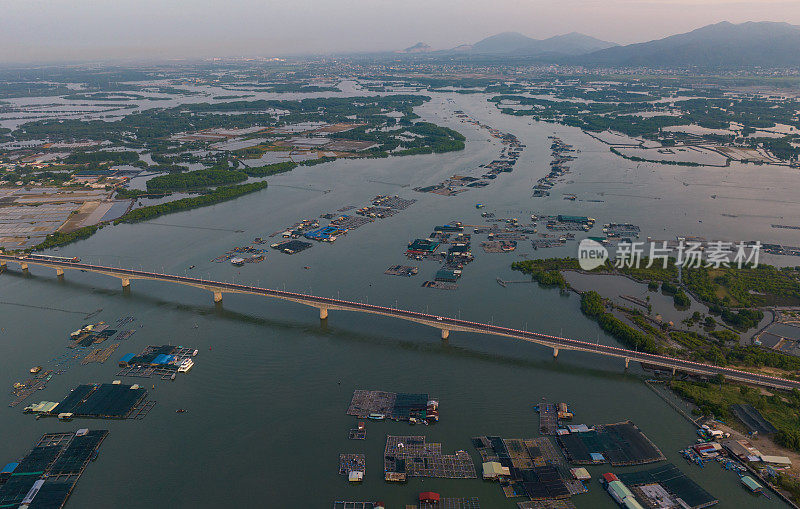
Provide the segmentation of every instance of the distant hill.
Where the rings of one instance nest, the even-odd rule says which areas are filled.
[[[750,66],[779,67],[800,65],[800,27],[786,23],[768,22],[750,22],[739,24],[721,22],[686,33],[648,42],[604,49],[572,59],[575,63],[615,66],[679,67],[684,66],[717,67],[735,67]]]
[[[615,46],[616,44],[600,40],[577,32],[556,36],[541,40],[531,38],[517,32],[507,32],[488,37],[472,45],[466,51],[472,54],[530,56],[550,54],[571,55],[580,55]]]
[[[402,53],[427,53],[432,51],[431,46],[423,42],[418,42],[418,43],[399,52]]]

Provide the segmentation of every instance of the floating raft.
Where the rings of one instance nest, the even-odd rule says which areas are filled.
[[[64,506],[78,481],[91,460],[96,457],[99,447],[108,434],[108,430],[93,430],[83,429],[76,432],[46,434],[42,436],[34,448],[17,463],[10,463],[0,474],[0,507],[48,507],[59,508]]]
[[[428,477],[458,479],[477,478],[475,467],[471,456],[464,451],[458,451],[453,455],[446,455],[442,453],[442,445],[438,443],[426,443],[425,436],[394,436],[388,435],[384,455],[384,468],[387,481],[403,481],[410,477]]]

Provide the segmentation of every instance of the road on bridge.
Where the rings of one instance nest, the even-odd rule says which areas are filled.
[[[711,365],[672,357],[642,352],[606,345],[477,322],[395,308],[299,293],[257,287],[253,286],[138,270],[86,264],[78,262],[49,259],[35,255],[19,257],[8,255],[0,255],[0,261],[17,263],[23,266],[31,264],[54,268],[81,270],[109,275],[123,280],[138,279],[159,280],[198,287],[221,293],[227,292],[252,294],[288,300],[319,308],[324,319],[329,309],[333,309],[384,315],[417,322],[441,329],[445,339],[451,330],[466,331],[520,339],[553,348],[557,357],[559,349],[577,350],[624,359],[627,367],[629,360],[666,368],[670,370],[710,376],[723,375],[728,378],[752,384],[788,390],[800,387],[800,382],[773,376],[748,372],[728,367]]]

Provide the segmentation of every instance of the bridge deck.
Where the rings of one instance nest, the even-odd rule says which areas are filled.
[[[522,340],[553,348],[556,354],[559,350],[578,350],[633,361],[645,363],[674,370],[710,376],[721,374],[730,379],[780,389],[800,388],[800,382],[767,375],[746,372],[732,368],[701,363],[660,355],[634,351],[622,348],[505,327],[395,308],[299,293],[182,276],[64,261],[44,260],[35,258],[0,255],[0,262],[42,266],[60,270],[69,269],[103,274],[121,279],[124,284],[135,279],[157,280],[191,286],[214,292],[215,300],[224,293],[237,293],[257,295],[291,301],[320,309],[320,317],[325,318],[329,310],[341,310],[374,314],[402,319],[441,329],[445,338],[450,331],[462,331],[493,335]]]

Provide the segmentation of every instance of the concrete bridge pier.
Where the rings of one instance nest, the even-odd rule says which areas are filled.
[[[328,309],[326,308],[320,307],[319,310],[319,314],[320,320],[326,320],[328,317]]]
[[[447,340],[448,340],[450,332],[448,329],[441,329],[441,339],[446,341]]]
[[[672,370],[672,376],[674,377],[676,374],[676,367],[673,367]]]
[[[0,269],[6,269],[7,267],[7,261],[3,260],[1,261],[0,262]]]
[[[64,270],[61,268],[57,268],[56,271],[57,276],[59,277],[63,277],[64,275]]]
[[[629,368],[629,364],[630,358],[625,357],[627,358],[623,359],[625,360],[625,369],[627,370]]]
[[[557,359],[558,357],[559,352],[559,348],[555,347],[553,349],[553,355],[554,359]]]
[[[130,279],[126,278],[121,278],[122,287],[125,288],[129,288],[130,286]]]
[[[213,294],[214,302],[217,303],[221,302],[223,298],[223,295],[221,291],[213,291]]]
[[[27,263],[23,262],[19,264],[22,271],[27,271],[29,270],[28,265]]]

